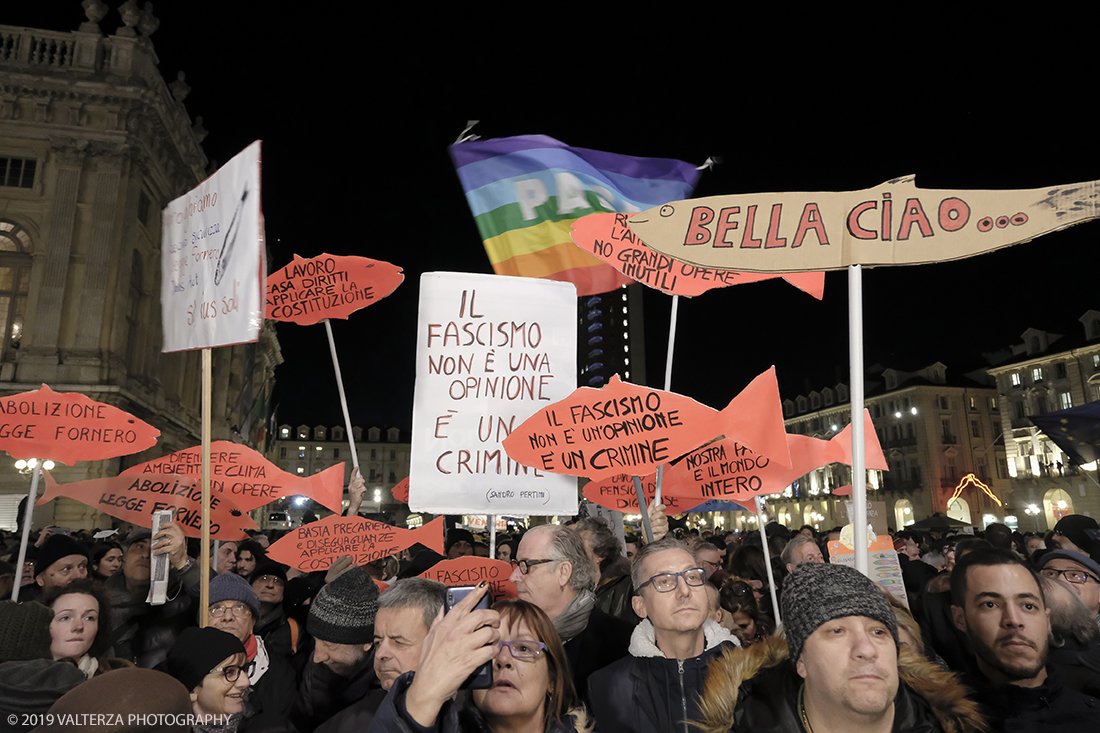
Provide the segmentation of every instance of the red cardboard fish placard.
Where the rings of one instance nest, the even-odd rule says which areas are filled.
[[[404,276],[401,268],[389,263],[359,256],[340,256],[324,254],[308,259],[295,255],[291,263],[267,276],[265,318],[307,325],[315,324],[326,318],[346,318],[352,313],[389,295],[402,283]]]
[[[449,586],[464,586],[475,585],[486,580],[490,587],[490,592],[494,600],[505,598],[514,598],[518,595],[516,585],[509,580],[514,568],[510,563],[484,557],[466,556],[459,558],[441,561],[423,573],[419,577],[437,581]]]
[[[211,493],[224,493],[242,510],[249,511],[287,496],[300,495],[309,497],[335,512],[342,511],[344,464],[340,463],[311,476],[300,476],[281,470],[256,451],[246,446],[226,441],[215,441],[211,446]],[[124,471],[123,475],[154,473],[176,473],[201,479],[201,446],[194,446],[132,467]]]
[[[396,484],[391,490],[391,494],[395,500],[407,504],[409,499],[409,477],[406,477]]]
[[[720,412],[679,394],[622,382],[617,374],[601,389],[580,387],[565,399],[541,409],[516,428],[502,443],[509,458],[542,471],[597,479],[621,473],[645,475],[656,470],[658,466],[682,456],[719,435],[738,440],[780,464],[790,465],[774,366],[757,377]]]
[[[349,555],[354,565],[362,565],[395,554],[408,547],[420,543],[440,554],[444,554],[443,537],[444,520],[442,516],[419,528],[408,530],[356,516],[350,517],[334,515],[305,525],[291,531],[272,545],[266,554],[269,558],[303,571],[326,570],[337,557]]]
[[[582,217],[573,223],[571,237],[576,245],[630,277],[650,287],[672,295],[696,296],[713,289],[780,278],[820,300],[823,296],[824,272],[773,274],[750,273],[702,267],[675,260],[648,247],[627,225],[631,214],[615,213],[597,213]]]
[[[591,502],[610,509],[626,513],[639,513],[639,508],[637,495],[632,475],[619,474],[588,482],[583,489],[583,496]],[[662,502],[665,506],[668,515],[676,515],[690,512],[700,501],[670,496],[665,491],[662,495]],[[656,472],[640,478],[647,504],[651,503],[655,497],[656,489]]]
[[[17,459],[49,459],[73,466],[77,461],[100,460],[137,453],[154,446],[160,431],[120,409],[108,404],[97,402],[80,393],[57,393],[44,384],[37,390],[0,398],[0,447]]]
[[[151,528],[153,512],[174,509],[176,521],[188,537],[201,537],[201,488],[199,480],[195,477],[167,474],[124,475],[60,484],[45,470],[46,491],[36,504],[42,505],[60,496],[68,497],[109,515],[145,528]],[[245,531],[259,529],[253,519],[224,495],[212,495],[210,500],[211,514],[211,537],[224,540],[236,540],[246,536]]]
[[[851,425],[829,441],[796,434],[787,435],[792,467],[785,467],[735,441],[727,439],[718,441],[691,453],[676,465],[669,468],[664,472],[663,489],[666,496],[676,496],[685,501],[720,499],[741,502],[756,495],[778,493],[797,479],[815,469],[836,462],[850,465],[852,458]],[[866,468],[888,470],[888,465],[882,453],[869,413],[864,411]]]

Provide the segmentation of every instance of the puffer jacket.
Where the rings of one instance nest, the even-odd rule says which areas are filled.
[[[630,655],[598,671],[589,678],[588,697],[598,730],[603,733],[691,733],[690,721],[699,717],[699,697],[704,685],[709,664],[726,649],[736,648],[739,644],[734,635],[709,618],[704,625],[704,652],[699,656],[684,660],[667,659],[657,646],[654,628],[649,620],[643,620],[635,629],[631,638]]]
[[[727,650],[712,663],[704,692],[698,729],[704,733],[720,733],[764,730],[803,733],[798,707],[798,694],[803,681],[789,660],[786,640],[770,637],[745,650]],[[967,697],[967,691],[951,673],[902,646],[898,660],[899,688],[895,699],[893,733],[962,733],[989,731],[977,704]]]
[[[471,703],[469,695],[459,694],[460,704],[452,700],[444,705],[438,716],[434,727],[424,728],[410,718],[405,707],[405,697],[416,672],[407,672],[397,679],[387,694],[366,733],[492,733],[479,710]],[[545,728],[544,733],[591,733],[592,727],[585,710],[581,707],[570,711],[562,723],[552,720]]]

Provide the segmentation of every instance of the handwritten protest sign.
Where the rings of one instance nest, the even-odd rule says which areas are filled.
[[[774,367],[758,376],[720,412],[682,395],[622,382],[617,374],[601,389],[581,387],[564,400],[544,408],[515,429],[503,443],[511,459],[547,472],[557,472],[596,479],[620,473],[642,476],[656,470],[660,464],[674,460],[720,434],[752,445],[776,463],[790,465]]]
[[[888,534],[875,536],[874,541],[868,543],[869,565],[868,577],[909,608],[901,567],[892,540]],[[854,548],[837,541],[828,543],[827,549],[831,563],[856,568],[856,558]]]
[[[517,597],[517,587],[509,579],[513,571],[512,564],[483,557],[466,556],[450,560],[441,561],[423,573],[419,577],[440,582],[448,586],[463,586],[476,585],[483,581],[487,581],[490,587],[490,592],[494,600]]]
[[[386,557],[419,543],[443,555],[443,516],[412,531],[356,516],[348,517],[333,515],[321,520],[304,525],[292,531],[271,545],[267,554],[269,558],[306,572],[328,569],[335,558],[345,555],[350,556],[354,565],[361,565]]]
[[[344,464],[340,463],[311,476],[299,476],[283,471],[254,450],[243,445],[224,441],[217,441],[211,444],[211,491],[224,493],[241,509],[249,511],[287,496],[300,495],[309,497],[335,512],[342,511]],[[172,473],[201,478],[201,457],[200,446],[194,446],[126,469],[122,475],[135,475],[155,473]]]
[[[389,263],[358,256],[339,256],[324,254],[306,260],[295,254],[291,263],[267,276],[265,318],[293,322],[303,326],[315,324],[326,318],[347,318],[351,313],[374,303],[392,293],[402,282],[404,278],[401,268]]]
[[[624,513],[639,513],[638,499],[632,476],[625,474],[617,474],[589,482],[583,488],[583,496],[595,504]],[[691,510],[699,501],[670,496],[666,493],[662,497],[662,502],[666,507],[667,515],[683,514]],[[656,487],[656,473],[641,478],[644,496],[647,504],[654,500]]]
[[[137,453],[155,445],[159,430],[116,407],[95,401],[80,393],[57,393],[44,384],[37,390],[0,398],[0,447],[17,459],[49,459],[71,465],[78,461],[99,460]]]
[[[888,515],[885,501],[866,501],[867,524],[872,528],[876,535],[885,535],[888,531]],[[854,501],[839,501],[835,503],[836,518],[840,525],[846,525],[854,521],[850,514]],[[833,492],[834,496],[839,494],[839,490]],[[849,492],[841,495],[850,495],[850,485]]]
[[[48,471],[43,473],[46,483],[46,491],[36,504],[42,505],[60,496],[68,497],[107,514],[142,527],[151,528],[153,512],[174,509],[175,519],[188,537],[199,537],[201,528],[201,488],[196,478],[171,474],[147,474],[139,476],[120,476],[57,484]],[[245,531],[258,529],[256,523],[226,496],[212,496],[210,501],[211,509],[211,537],[228,541],[245,537]]]
[[[630,214],[598,213],[583,217],[573,223],[571,237],[578,246],[630,277],[650,287],[672,295],[696,296],[713,289],[780,278],[820,300],[823,296],[824,284],[824,272],[810,273],[771,274],[747,273],[701,267],[675,260],[646,246],[626,224]]]
[[[767,455],[755,452],[740,442],[728,438],[713,443],[691,453],[676,465],[667,469],[663,475],[666,495],[702,501],[715,498],[740,502],[757,495],[777,493],[803,475],[819,467],[836,462],[851,464],[851,425],[829,441],[791,433],[786,436],[792,467],[780,466]],[[869,416],[865,410],[865,459],[867,468],[888,469]]]
[[[405,477],[391,489],[391,494],[395,500],[407,504],[409,499],[409,477]]]
[[[543,405],[563,399],[576,385],[576,293],[573,284],[536,279],[455,273],[424,273],[421,282],[410,477],[410,505],[413,510],[455,514],[570,515],[577,513],[576,479],[545,473],[537,466],[521,465],[500,446],[511,431]]]
[[[908,265],[961,259],[1016,244],[1100,216],[1100,181],[1022,190],[949,190],[916,188],[913,176],[904,176],[869,189],[854,192],[770,193],[721,196],[674,202],[639,213],[628,220],[629,227],[650,247],[675,259],[701,266],[756,272],[831,271],[853,265]]]
[[[162,213],[162,316],[165,352],[214,347],[258,340],[264,314],[263,300],[265,271],[263,218],[260,207],[260,141],[255,141],[194,189],[169,203]]]

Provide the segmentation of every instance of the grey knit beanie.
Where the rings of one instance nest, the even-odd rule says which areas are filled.
[[[851,616],[863,616],[879,621],[887,626],[897,645],[898,639],[896,617],[883,591],[872,581],[854,568],[827,563],[802,563],[784,581],[780,603],[791,663],[796,662],[801,655],[806,639],[818,628],[830,620]]]
[[[306,630],[314,637],[330,643],[349,644],[365,644],[373,641],[374,622],[379,600],[379,590],[373,579],[363,568],[356,566],[322,588],[310,606]]]

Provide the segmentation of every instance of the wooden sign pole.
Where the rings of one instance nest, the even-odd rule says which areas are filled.
[[[36,459],[24,515],[23,529],[16,567],[16,572],[11,600],[18,601],[20,589],[22,582],[22,576],[29,539],[30,527],[32,522],[33,510],[37,497],[37,490],[43,461]]]
[[[763,503],[763,499],[760,495],[754,496],[759,531],[760,533],[766,571],[773,608],[773,612],[777,629],[781,623],[779,606],[771,562],[770,552],[765,529],[765,518],[762,511]]]
[[[670,322],[670,327],[666,359],[666,365],[664,387],[664,391],[671,392],[671,383],[673,356],[678,312],[678,295],[673,295]],[[655,500],[656,503],[661,503],[662,493],[662,481],[664,464],[657,467],[656,477]]]
[[[199,565],[202,575],[200,587],[200,627],[206,627],[209,622],[210,530],[211,469],[210,445],[211,441],[212,383],[212,350],[208,348],[201,349],[202,360],[201,469],[202,479],[200,557]]]

